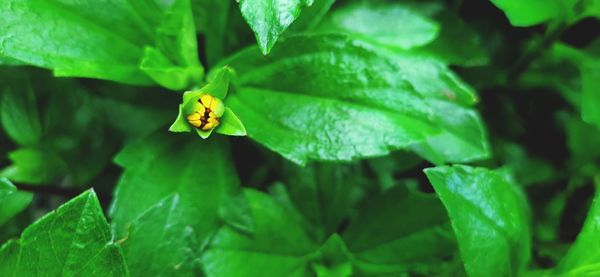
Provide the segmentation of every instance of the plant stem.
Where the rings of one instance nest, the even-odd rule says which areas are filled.
[[[507,79],[509,83],[515,81],[522,73],[528,69],[532,62],[536,60],[541,54],[557,40],[559,39],[563,32],[567,29],[568,25],[565,23],[559,23],[554,25],[550,25],[547,31],[541,39],[532,47],[527,50],[524,55],[520,57],[517,61],[509,70],[507,75]]]

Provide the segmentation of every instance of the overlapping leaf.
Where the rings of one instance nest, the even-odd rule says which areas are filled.
[[[113,0],[101,3],[96,1],[20,0],[7,0],[0,3],[0,25],[4,28],[0,36],[0,54],[29,64],[52,69],[57,76],[89,77],[117,81],[129,84],[144,85],[152,84],[152,80],[168,88],[181,89],[201,80],[203,72],[197,56],[195,34],[189,0],[181,0],[168,2],[151,0],[133,1]]]
[[[225,62],[237,71],[237,90],[229,96],[226,102],[238,115],[247,128],[248,136],[295,162],[304,163],[310,160],[348,160],[386,154],[391,150],[406,148],[426,141],[444,133],[449,133],[472,147],[466,151],[458,151],[454,157],[444,157],[450,160],[462,160],[475,157],[482,158],[488,155],[487,143],[478,114],[462,105],[475,101],[474,92],[458,80],[454,74],[444,69],[444,65],[428,58],[408,55],[387,55],[370,46],[343,36],[317,36],[297,36],[284,40],[265,60],[256,48],[246,49]],[[460,129],[459,134],[451,129]]]
[[[63,205],[53,212],[45,216],[30,226],[24,231],[19,240],[11,241],[4,245],[0,251],[0,276],[34,276],[40,274],[54,276],[128,276],[128,271],[119,246],[113,242],[110,228],[103,215],[102,210],[94,192],[87,191]]]
[[[519,274],[525,267],[529,261],[531,253],[531,238],[529,218],[529,212],[522,194],[515,185],[499,173],[487,169],[462,166],[438,167],[424,170],[447,210],[456,236],[466,271],[470,276],[484,276],[488,275],[511,276]]]

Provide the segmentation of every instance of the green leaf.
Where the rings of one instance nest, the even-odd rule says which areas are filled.
[[[353,258],[351,253],[348,250],[342,238],[337,234],[332,234],[319,249],[320,256],[318,261],[312,263],[313,270],[314,270],[317,277],[348,277],[353,276],[353,268],[351,262]]]
[[[319,240],[324,240],[337,230],[337,229],[356,203],[360,200],[363,193],[361,186],[364,178],[358,165],[346,165],[323,163],[313,163],[305,167],[301,167],[293,163],[285,162],[282,167],[282,174],[290,199],[299,212],[313,225],[316,233],[312,235]]]
[[[225,198],[237,188],[239,182],[229,156],[227,146],[223,141],[216,139],[204,141],[162,132],[158,132],[128,145],[115,159],[116,163],[122,166],[125,170],[118,183],[113,204],[111,208],[111,216],[119,238],[126,237],[127,227],[149,209],[165,198],[174,194],[179,194],[179,208],[182,220],[193,229],[197,240],[201,242],[208,237],[218,225],[218,210]]]
[[[32,200],[33,196],[31,193],[18,191],[16,187],[6,178],[0,178],[0,227],[4,224],[10,219],[25,209],[29,205]]]
[[[0,119],[3,128],[11,139],[20,144],[25,145],[32,145],[38,142],[41,136],[42,131],[41,120],[38,110],[36,96],[30,86],[26,85],[12,88],[7,85],[4,89],[1,99],[0,108]],[[27,79],[20,80],[24,82],[30,81]],[[20,87],[24,91],[19,91]]]
[[[558,0],[554,1],[536,0],[520,1],[522,0],[489,0],[495,5],[504,12],[512,25],[522,27],[530,26],[546,22],[552,20],[566,21],[574,16],[576,0]]]
[[[426,174],[447,210],[456,236],[466,271],[470,276],[484,276],[492,274],[500,276],[514,276],[519,274],[527,264],[530,258],[531,236],[530,232],[529,211],[522,193],[515,184],[509,181],[502,174],[487,169],[462,166],[444,167],[425,169]]]
[[[414,52],[433,57],[449,64],[468,67],[487,65],[490,60],[489,55],[483,45],[482,39],[475,30],[458,16],[442,6],[423,4],[423,7],[419,9],[423,15],[432,14],[430,15],[440,26],[439,36],[432,42],[422,47],[411,50]]]
[[[200,63],[198,55],[196,34],[193,17],[190,4],[190,0],[175,0],[165,11],[160,23],[156,30],[156,48],[145,48],[144,53],[144,57],[141,62],[140,69],[153,79],[157,83],[167,88],[174,90],[178,90],[185,89],[200,83],[204,75],[204,70]]]
[[[437,37],[440,27],[435,21],[421,15],[411,8],[410,4],[393,2],[354,2],[336,9],[328,16],[326,21],[321,25],[319,31],[336,32],[340,32],[349,34],[354,37],[369,41],[375,42],[391,48],[408,49],[428,44]]]
[[[182,204],[179,196],[175,194],[160,201],[131,223],[127,236],[122,243],[122,247],[125,259],[128,265],[131,276],[157,276],[161,275],[174,276],[196,276],[201,274],[200,264],[197,259],[201,246],[197,239],[194,229],[188,225],[187,219],[184,215],[185,208]]]
[[[582,118],[587,122],[600,127],[600,111],[597,106],[600,105],[600,94],[596,88],[596,83],[600,75],[600,39],[596,39],[589,48],[582,51],[564,44],[555,44],[552,50],[554,55],[566,59],[579,69],[581,76],[581,88],[582,92],[581,101],[581,106]]]
[[[335,2],[337,0],[313,0],[313,4],[309,7],[305,7],[302,12],[301,16],[289,27],[288,33],[299,33],[309,31],[316,27],[323,19]]]
[[[45,70],[17,67],[3,69],[3,84],[7,90],[5,96],[12,95],[16,98],[1,103],[9,105],[2,109],[2,118],[4,127],[14,133],[15,140],[20,148],[10,153],[9,158],[14,162],[2,174],[10,179],[20,182],[38,184],[47,184],[65,176],[64,182],[80,185],[87,183],[103,169],[111,157],[117,145],[118,136],[109,136],[96,97],[79,85],[74,79],[54,78]]]
[[[257,42],[263,54],[268,54],[278,39],[286,30],[300,15],[302,10],[312,5],[315,0],[239,0],[240,9],[243,16],[255,34]]]
[[[252,234],[241,233],[232,227],[226,225],[218,231],[211,244],[202,257],[205,271],[208,276],[238,276],[242,271],[244,276],[309,276],[310,271],[307,266],[313,252],[318,247],[305,232],[299,214],[279,204],[266,194],[253,190],[247,189],[243,191],[250,206],[250,210],[255,222],[255,228]]]
[[[0,272],[2,276],[33,276],[42,273],[49,276],[128,276],[127,268],[122,256],[120,247],[113,242],[110,228],[103,215],[98,199],[93,191],[86,191],[34,223],[25,230],[18,241],[13,241],[3,246],[0,255]]]
[[[196,31],[205,35],[206,39],[206,56],[209,66],[215,65],[225,54],[226,42],[228,27],[231,21],[230,14],[233,1],[194,0],[192,0],[192,9],[196,26]]]
[[[594,249],[600,249],[600,234],[598,231],[600,228],[600,191],[597,186],[595,196],[582,229],[575,242],[571,247],[566,255],[555,270],[555,274],[563,276],[593,276],[600,273],[600,254]],[[597,179],[597,185],[600,185],[600,178]]]
[[[220,134],[232,136],[246,136],[247,134],[245,127],[241,121],[230,108],[225,108],[225,112],[223,116],[219,126],[217,127],[215,131]]]
[[[448,224],[448,217],[440,201],[435,197],[415,192],[407,192],[405,187],[399,186],[369,199],[359,208],[355,219],[353,219],[343,235],[350,251],[354,254],[358,267],[364,275],[372,276],[385,274],[402,273],[412,275],[438,275],[442,263],[454,254],[456,250],[456,243]]]
[[[12,164],[0,172],[0,176],[9,178],[14,181],[32,184],[51,184],[68,173],[68,166],[62,158],[54,153],[33,148],[21,148],[21,149],[8,153],[8,158],[11,160]]]
[[[137,85],[149,85],[153,82],[139,67],[146,46],[154,47],[170,60],[170,67],[163,60],[159,61],[154,60],[146,61],[152,65],[149,72],[152,78],[172,89],[183,89],[191,84],[181,85],[181,74],[188,74],[189,80],[201,80],[202,76],[197,54],[194,27],[188,0],[180,0],[164,3],[160,1],[148,0],[131,2],[127,1],[112,1],[106,5],[93,1],[8,0],[0,3],[0,25],[5,27],[0,37],[0,54],[29,64],[51,69],[58,76],[99,78]],[[179,67],[183,69],[172,70]]]
[[[246,127],[249,137],[295,162],[303,164],[310,160],[348,160],[383,155],[393,150],[406,148],[448,131],[475,149],[476,153],[464,153],[465,158],[488,157],[487,142],[477,114],[462,105],[474,102],[476,98],[472,90],[439,62],[418,56],[382,53],[368,45],[342,36],[310,36],[292,37],[284,40],[265,60],[255,48],[246,49],[224,62],[236,70],[238,89],[226,99],[226,105],[234,109]],[[454,113],[461,114],[461,119],[454,122],[452,118],[437,122],[441,118]],[[436,110],[431,103],[437,99],[445,103],[439,104],[444,110]],[[466,125],[470,131],[466,133],[452,131],[448,126],[460,130]]]

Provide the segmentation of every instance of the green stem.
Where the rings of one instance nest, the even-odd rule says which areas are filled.
[[[527,50],[524,55],[520,57],[517,61],[508,71],[507,78],[509,82],[514,82],[523,72],[527,70],[533,61],[534,61],[549,47],[557,40],[559,39],[563,32],[567,29],[568,25],[565,23],[557,23],[549,26],[547,31],[541,39],[532,47]]]

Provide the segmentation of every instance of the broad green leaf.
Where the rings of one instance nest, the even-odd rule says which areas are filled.
[[[410,149],[432,163],[439,165],[449,162],[460,163],[465,163],[484,159],[489,157],[491,152],[483,121],[475,110],[467,109],[462,109],[451,103],[432,99],[429,103],[433,109],[438,112],[434,116],[434,120],[445,130],[441,134],[429,137],[425,142],[417,144]],[[475,144],[473,140],[477,141]]]
[[[3,88],[4,92],[1,96],[0,109],[0,119],[3,128],[10,138],[21,145],[32,145],[38,142],[42,134],[42,128],[41,119],[38,110],[36,97],[32,88],[28,85],[18,87],[11,87],[3,82],[1,83],[6,86]],[[26,82],[31,81],[25,77],[21,82]]]
[[[519,274],[529,262],[531,242],[529,211],[522,193],[517,186],[500,173],[486,169],[463,166],[455,166],[451,167],[443,166],[424,170],[426,174],[447,210],[454,230],[466,271],[471,276],[486,276],[490,275],[505,276],[514,276]]]
[[[226,99],[226,105],[234,110],[246,127],[249,137],[295,162],[303,164],[311,160],[348,160],[383,155],[393,150],[406,148],[447,132],[474,148],[476,153],[455,151],[459,156],[451,159],[481,157],[488,157],[487,142],[477,114],[461,105],[474,102],[476,98],[472,91],[442,64],[431,59],[418,56],[379,53],[378,49],[343,36],[308,35],[291,37],[285,40],[265,59],[256,48],[249,48],[223,62],[236,70],[238,88]],[[461,115],[460,120],[448,118],[438,123],[440,118],[454,113]],[[436,109],[430,104],[434,101],[441,101],[441,110]],[[466,129],[471,131],[457,133],[452,129]]]
[[[359,208],[356,216],[346,230],[343,235],[349,250],[356,257],[357,265],[363,274],[371,276],[397,273],[427,275],[438,275],[442,263],[456,253],[456,244],[448,223],[448,217],[440,201],[435,197],[407,191],[404,187],[396,187],[369,199]]]
[[[192,227],[188,225],[187,220],[183,213],[184,209],[181,202],[181,198],[176,194],[160,201],[145,212],[140,217],[133,221],[128,229],[127,237],[123,239],[122,246],[125,259],[128,265],[131,276],[196,276],[200,274],[201,270],[198,259],[201,246]]]
[[[17,189],[8,179],[4,178],[0,178],[0,227],[4,224],[10,219],[23,210],[28,206],[32,199],[33,195],[27,192],[17,191]]]
[[[316,1],[325,1],[323,0],[239,0],[240,9],[243,16],[255,34],[257,42],[263,54],[268,54],[278,39],[286,30],[300,15],[302,10],[310,6]]]
[[[494,5],[503,10],[512,25],[522,27],[534,25],[546,22],[552,20],[566,21],[574,17],[576,0],[555,0],[551,1],[539,0],[530,0],[526,1],[516,0],[490,0]]]
[[[172,89],[183,89],[191,84],[181,84],[182,74],[190,80],[201,80],[202,69],[197,58],[194,26],[189,7],[189,0],[180,0],[167,2],[154,0],[132,1],[111,0],[105,3],[95,1],[21,0],[7,0],[0,3],[0,25],[5,28],[0,36],[0,54],[29,64],[52,69],[57,76],[84,77],[103,79],[138,85],[152,84],[151,78],[142,71],[139,66],[143,56],[145,47],[153,47],[160,51],[164,57],[168,57],[171,67],[164,60],[159,63],[155,60],[145,61],[146,66],[150,61],[153,66],[147,70],[155,81]]]
[[[248,189],[243,192],[250,206],[250,210],[255,222],[254,232],[250,234],[242,233],[229,226],[222,227],[214,237],[211,244],[202,257],[205,271],[208,276],[239,276],[240,272],[245,276],[310,276],[309,263],[317,246],[305,232],[299,214],[279,204],[266,194]]]
[[[42,274],[49,276],[128,276],[127,267],[123,259],[120,247],[112,241],[112,235],[94,191],[86,191],[29,226],[23,233],[18,241],[12,241],[2,247],[0,254],[0,272],[2,276],[34,276]]]
[[[597,178],[596,194],[587,216],[585,223],[575,242],[571,247],[569,251],[555,270],[555,274],[563,276],[594,276],[600,274],[600,253],[596,250],[600,248],[600,234],[598,230],[600,229],[600,191],[597,186],[600,185],[600,178]]]
[[[407,3],[389,2],[382,1],[376,2],[370,2],[362,1],[360,2],[354,2],[336,9],[329,14],[326,21],[320,26],[319,31],[338,32],[347,33],[358,38],[369,41],[373,41],[391,48],[409,49],[427,44],[434,40],[437,37],[440,27],[436,22],[419,14]]]
[[[130,144],[114,159],[125,170],[116,188],[114,201],[111,208],[111,215],[118,237],[122,238],[127,236],[127,227],[148,210],[166,197],[175,194],[179,195],[178,212],[185,223],[192,228],[198,241],[202,242],[211,234],[218,225],[218,209],[227,196],[234,192],[239,183],[228,152],[226,142],[216,139],[206,141],[160,131]]]
[[[6,177],[16,182],[21,182],[31,184],[51,184],[55,182],[61,177],[65,176],[68,172],[68,166],[62,158],[54,153],[34,148],[22,148],[8,153],[8,158],[11,160],[12,164],[0,171],[0,176]]]

